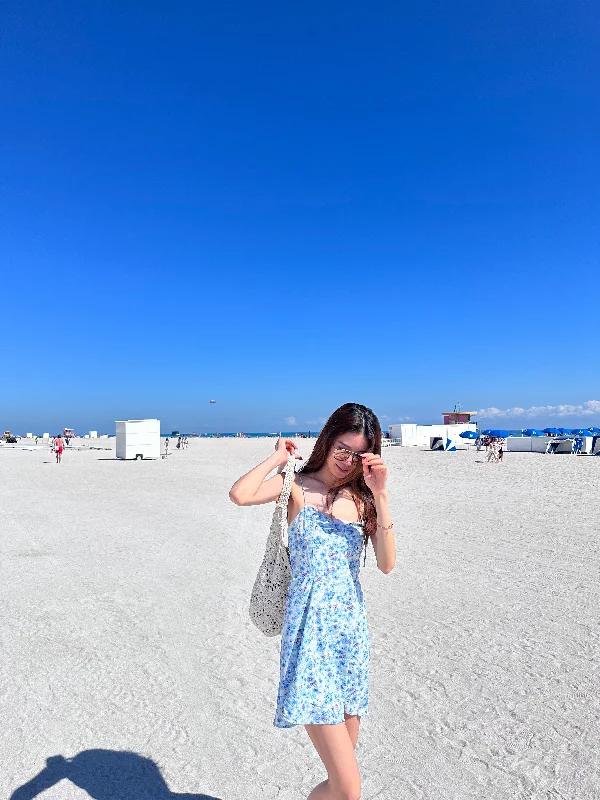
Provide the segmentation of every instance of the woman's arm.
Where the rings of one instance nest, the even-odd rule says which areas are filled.
[[[383,573],[388,574],[394,568],[396,559],[396,553],[394,531],[389,511],[387,493],[383,494],[374,495],[378,525],[376,533],[372,535],[373,545],[375,550],[377,566]]]
[[[366,453],[363,457],[363,474],[367,485],[373,493],[377,515],[377,531],[372,535],[373,545],[375,550],[377,567],[387,575],[395,567],[396,553],[394,532],[389,511],[386,483],[387,475],[387,468],[382,458],[376,454]]]
[[[235,482],[229,493],[229,497],[236,505],[245,506],[263,504],[274,501],[278,498],[282,491],[284,479],[283,474],[279,473],[268,480],[264,479],[274,469],[286,464],[290,454],[297,449],[295,444],[289,440],[280,439],[277,443],[277,449],[271,456]]]

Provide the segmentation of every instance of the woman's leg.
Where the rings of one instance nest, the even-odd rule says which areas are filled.
[[[359,733],[360,721],[360,717],[356,715],[349,715],[344,713],[345,720],[345,724],[349,735],[352,742],[353,748],[356,748]]]
[[[345,722],[333,725],[306,725],[306,730],[328,773],[328,779],[315,787],[309,795],[308,800],[360,800],[361,789],[359,769],[354,752],[354,745]]]

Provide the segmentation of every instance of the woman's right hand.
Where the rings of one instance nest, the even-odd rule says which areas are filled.
[[[275,448],[276,453],[278,456],[280,465],[285,465],[290,455],[294,455],[298,460],[302,457],[294,454],[297,449],[297,447],[292,440],[282,438],[278,438]]]

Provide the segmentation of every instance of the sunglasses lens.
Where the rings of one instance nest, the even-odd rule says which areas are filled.
[[[360,460],[360,457],[353,453],[349,451],[342,449],[336,449],[333,454],[335,459],[339,461],[346,461],[350,458],[353,465]]]

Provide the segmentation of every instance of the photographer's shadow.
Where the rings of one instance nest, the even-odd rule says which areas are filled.
[[[44,769],[31,780],[11,793],[10,800],[31,800],[63,779],[67,779],[85,791],[93,800],[219,800],[219,798],[204,794],[173,793],[169,789],[156,764],[151,760],[133,752],[94,749],[81,752],[72,758],[65,758],[59,755],[48,758]]]

